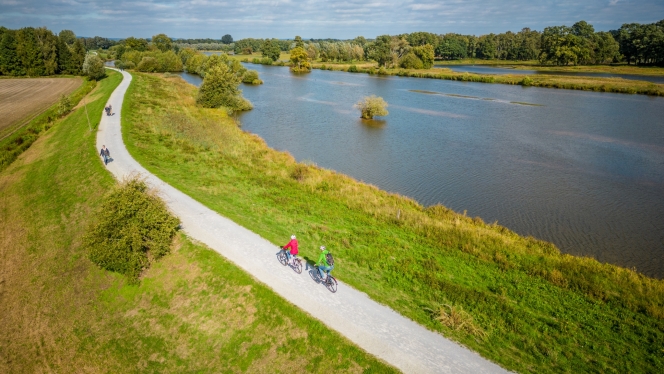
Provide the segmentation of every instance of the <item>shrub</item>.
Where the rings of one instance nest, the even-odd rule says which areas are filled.
[[[377,74],[380,75],[386,75],[388,74],[386,69],[384,68],[386,67],[381,66],[378,71]]]
[[[423,62],[418,56],[411,52],[411,53],[406,54],[400,61],[400,65],[402,68],[411,69],[422,69],[423,67]]]
[[[265,57],[260,60],[260,62],[261,64],[266,65],[271,65],[273,64],[273,60],[272,59],[268,57]]]
[[[57,114],[60,118],[64,116],[70,112],[72,108],[72,104],[68,96],[63,94],[60,98],[57,109]]]
[[[533,80],[526,76],[521,80],[520,84],[524,86],[531,86],[533,84]]]
[[[138,65],[136,69],[137,70],[143,72],[156,72],[160,70],[159,67],[159,63],[156,58],[152,57],[143,57],[141,61]]]
[[[124,65],[124,69],[135,69],[136,65],[131,61],[129,61],[122,64]]]
[[[82,70],[84,75],[88,76],[92,80],[100,80],[106,76],[106,74],[103,61],[97,56],[92,54],[86,55]]]
[[[241,97],[241,90],[237,87],[241,81],[241,77],[237,75],[225,64],[220,64],[212,67],[207,73],[199,90],[197,98],[197,103],[202,106],[208,108],[217,108],[223,106],[232,110],[249,110],[252,106],[247,100]]]
[[[358,69],[356,65],[351,65],[348,69],[347,71],[350,72],[358,72]]]
[[[382,97],[377,97],[373,95],[369,97],[364,97],[364,99],[355,104],[356,108],[360,109],[361,113],[361,118],[367,119],[371,119],[375,116],[385,116],[389,114],[387,110],[388,104],[384,101]]]
[[[120,273],[126,276],[132,281],[137,281],[141,271],[149,266],[151,259],[156,260],[162,257],[168,253],[174,236],[179,225],[179,220],[170,214],[162,200],[152,193],[148,192],[147,186],[144,181],[135,178],[123,182],[112,190],[104,199],[97,215],[100,219],[90,226],[84,238],[84,245],[91,261],[104,269]]]
[[[247,70],[244,74],[242,80],[243,83],[253,84],[256,85],[264,83],[259,79],[259,75],[257,71],[253,70]]]

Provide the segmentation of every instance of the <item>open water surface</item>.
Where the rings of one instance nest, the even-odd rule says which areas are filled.
[[[435,65],[436,68],[447,68],[457,72],[466,72],[480,74],[493,74],[497,75],[516,74],[522,74],[526,75],[539,74],[553,75],[576,76],[601,77],[618,78],[647,81],[660,84],[664,84],[664,76],[656,76],[625,74],[601,73],[572,72],[566,71],[525,70],[516,69],[506,66],[502,67],[498,66],[476,65]]]
[[[246,65],[259,71],[263,86],[242,86],[244,96],[254,104],[254,110],[241,115],[242,129],[259,135],[273,148],[290,152],[298,161],[308,160],[387,190],[411,197],[425,205],[441,203],[457,211],[503,225],[519,233],[553,242],[565,253],[595,257],[601,261],[631,267],[651,276],[664,277],[664,98],[644,96],[399,77],[384,77],[317,70],[305,75],[292,74],[286,67]],[[363,121],[352,104],[371,94],[383,97],[389,104],[390,114],[381,120]],[[198,85],[201,77],[183,73],[183,78]]]

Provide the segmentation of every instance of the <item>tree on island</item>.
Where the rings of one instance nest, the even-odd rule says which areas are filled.
[[[230,34],[226,34],[221,38],[221,42],[224,44],[229,44],[233,43],[233,39],[231,35]]]
[[[387,110],[388,105],[382,97],[377,97],[374,95],[370,95],[372,96],[365,97],[357,103],[356,102],[355,107],[359,109],[361,113],[361,118],[366,119],[373,119],[374,116],[385,116],[389,114]]]

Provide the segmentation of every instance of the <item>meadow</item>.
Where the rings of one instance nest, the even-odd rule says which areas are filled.
[[[297,233],[305,260],[315,259],[318,246],[324,243],[336,256],[335,276],[424,326],[457,341],[509,369],[521,372],[658,372],[664,368],[664,281],[646,277],[632,270],[560,253],[553,244],[517,235],[506,228],[452,211],[441,205],[425,207],[408,198],[386,192],[310,163],[298,163],[289,154],[272,150],[257,136],[243,132],[234,119],[219,109],[205,109],[195,106],[196,88],[172,75],[135,74],[123,106],[123,135],[130,153],[152,173],[214,210],[279,245],[292,233]]]
[[[120,74],[112,72],[99,83],[91,82],[93,91],[85,100],[95,128],[90,132],[84,108],[80,107],[64,118],[54,120],[38,139],[0,174],[0,301],[0,373],[68,372],[148,372],[171,373],[194,372],[226,373],[265,372],[397,372],[277,295],[213,251],[189,240],[184,234],[177,234],[170,253],[142,273],[138,283],[130,283],[125,276],[102,270],[91,262],[83,246],[83,237],[91,224],[99,220],[101,203],[116,183],[106,170],[95,149],[96,127],[108,98],[121,79]]]

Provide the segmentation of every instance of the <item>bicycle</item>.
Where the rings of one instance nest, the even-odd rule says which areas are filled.
[[[287,255],[283,249],[282,248],[277,255],[278,261],[284,266],[288,266],[292,268],[296,273],[301,274],[302,270],[302,262],[300,258],[299,258],[295,255],[293,255],[293,259],[291,264],[288,263],[288,259]]]
[[[336,278],[328,274],[325,280],[321,279],[320,273],[317,266],[313,266],[312,270],[308,271],[313,280],[317,283],[323,283],[330,292],[336,293],[338,285]]]

